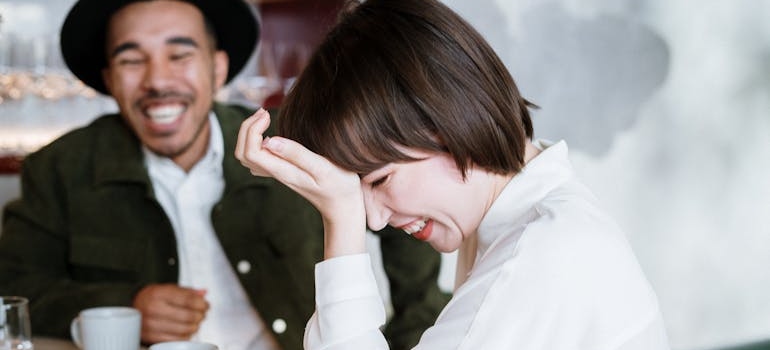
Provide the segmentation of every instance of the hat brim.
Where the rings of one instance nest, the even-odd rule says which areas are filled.
[[[86,84],[102,94],[109,94],[104,84],[101,70],[107,66],[105,45],[107,24],[111,16],[122,7],[139,0],[80,0],[72,7],[64,21],[60,35],[61,52],[65,62],[74,75]],[[229,69],[226,81],[228,82],[240,72],[249,59],[255,48],[259,35],[259,27],[253,8],[242,0],[183,0],[198,7],[206,18],[213,24],[217,37],[219,49],[227,52],[229,59]]]

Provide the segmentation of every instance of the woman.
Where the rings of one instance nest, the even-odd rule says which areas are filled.
[[[279,137],[262,137],[270,122],[266,111],[259,111],[242,125],[236,156],[256,175],[274,177],[307,198],[322,214],[325,231],[325,260],[316,265],[316,312],[306,328],[305,347],[311,349],[383,349],[388,347],[379,329],[386,319],[365,248],[365,225],[376,231],[390,224],[446,253],[459,250],[456,288],[453,297],[433,326],[424,333],[417,349],[668,349],[657,300],[620,229],[598,207],[592,194],[577,181],[568,161],[566,143],[532,142],[533,130],[528,111],[529,103],[521,97],[508,71],[478,33],[448,8],[433,0],[369,0],[348,10],[318,49],[287,98],[280,120]]]

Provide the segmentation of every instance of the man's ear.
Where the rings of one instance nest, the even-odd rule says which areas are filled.
[[[107,90],[107,92],[111,94],[111,78],[109,73],[109,69],[110,68],[106,67],[101,70],[102,79],[105,86]]]
[[[224,85],[227,78],[228,73],[229,69],[229,57],[226,52],[222,50],[217,50],[214,55],[214,70],[215,86],[216,90],[220,89]]]

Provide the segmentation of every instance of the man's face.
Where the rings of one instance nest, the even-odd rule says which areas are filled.
[[[206,32],[203,15],[195,6],[181,1],[134,2],[116,12],[109,23],[106,42],[107,66],[102,72],[107,88],[116,101],[124,118],[145,146],[156,153],[170,158],[183,168],[189,169],[202,157],[208,145],[209,128],[208,116],[215,92],[223,85],[227,74],[228,57],[223,51],[215,51],[214,44]]]

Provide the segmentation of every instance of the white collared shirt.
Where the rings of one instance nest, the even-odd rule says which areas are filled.
[[[205,298],[211,305],[205,318],[193,339],[213,343],[221,350],[259,350],[277,349],[277,345],[249,300],[218,240],[211,221],[211,210],[222,196],[225,185],[223,174],[224,141],[218,120],[212,111],[209,116],[210,132],[209,146],[203,158],[187,173],[170,159],[156,154],[144,147],[145,160],[156,197],[166,213],[174,229],[177,245],[180,286],[206,290]]]
[[[516,349],[539,350],[561,349],[582,350],[656,350],[669,348],[656,296],[646,279],[625,237],[612,220],[597,207],[595,197],[575,178],[568,160],[566,143],[561,142],[546,148],[509,182],[485,215],[478,229],[476,259],[465,280],[456,290],[434,325],[425,332],[415,349]],[[305,349],[387,349],[387,344],[379,329],[385,320],[382,303],[379,297],[367,253],[329,259],[316,265],[316,312],[308,323],[305,335]]]

